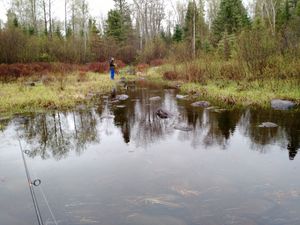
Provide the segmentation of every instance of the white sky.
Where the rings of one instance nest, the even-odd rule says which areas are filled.
[[[114,3],[113,0],[87,0],[89,6],[89,10],[92,17],[94,17],[98,19],[102,17],[106,17],[108,11],[114,7]],[[53,0],[53,16],[62,20],[63,20],[64,16],[64,1],[60,0]],[[6,12],[9,7],[9,0],[0,0],[0,20],[5,21],[6,21]],[[175,4],[178,0],[165,0],[166,4],[167,3],[173,2]],[[246,7],[250,1],[253,1],[251,0],[243,0],[243,1]],[[128,0],[127,2],[131,4],[132,2],[133,4],[133,0]],[[183,1],[188,1],[186,0],[180,0]]]
[[[94,17],[95,17],[99,18],[101,15],[106,16],[107,12],[114,7],[114,3],[113,0],[87,0],[89,7],[90,14]],[[64,1],[60,0],[53,0],[53,11],[54,17],[63,19],[64,15]],[[7,20],[6,19],[6,12],[9,7],[9,0],[0,0],[0,19],[3,21]],[[127,1],[132,3],[132,0]]]

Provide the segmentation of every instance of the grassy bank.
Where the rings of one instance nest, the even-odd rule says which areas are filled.
[[[0,114],[9,114],[26,112],[37,111],[45,109],[67,109],[81,103],[88,102],[92,96],[109,92],[115,83],[110,80],[108,75],[102,75],[94,73],[79,73],[74,73],[66,75],[59,74],[55,75],[48,75],[40,78],[36,77],[32,77],[10,83],[0,83]],[[34,86],[30,86],[34,84]]]
[[[206,78],[205,81],[200,82],[193,81],[189,82],[188,79],[176,78],[171,80],[169,79],[165,79],[164,74],[169,67],[167,66],[154,70],[148,71],[148,76],[151,81],[161,83],[170,86],[177,86],[182,94],[186,94],[200,100],[207,100],[215,102],[223,106],[235,106],[239,107],[250,106],[256,106],[266,108],[270,107],[270,101],[276,98],[290,100],[300,104],[300,87],[299,80],[291,78],[287,79],[273,79],[275,78],[249,80],[245,79],[235,80],[216,78],[218,79]]]

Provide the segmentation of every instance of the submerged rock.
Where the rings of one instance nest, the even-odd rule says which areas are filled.
[[[185,95],[176,95],[176,98],[180,100],[183,100],[187,98],[189,96]]]
[[[278,125],[274,123],[270,122],[265,122],[260,125],[258,126],[261,128],[274,128],[278,127]]]
[[[118,95],[116,96],[116,100],[123,101],[127,100],[129,97],[128,95],[122,94],[123,95]]]
[[[278,99],[275,99],[271,101],[271,106],[273,109],[280,110],[288,110],[293,108],[297,105],[295,103],[291,101]]]
[[[228,111],[225,109],[215,109],[211,111],[215,113],[220,113]]]
[[[157,96],[149,98],[150,101],[160,101],[161,99],[161,97],[160,96]]]
[[[172,117],[172,114],[171,113],[166,111],[167,110],[159,109],[156,111],[156,114],[159,118],[164,119],[166,119]]]
[[[120,102],[119,100],[113,100],[109,103],[114,104],[116,104]]]
[[[81,105],[77,105],[76,108],[76,110],[83,111],[87,109],[87,106],[82,104]]]
[[[193,107],[201,107],[206,108],[210,106],[210,103],[207,101],[197,101],[199,102],[195,102],[191,104]]]
[[[116,108],[121,108],[119,109],[126,108],[126,105],[117,105]]]
[[[186,132],[194,130],[190,127],[182,125],[177,125],[173,128],[176,130],[185,131]]]
[[[105,115],[101,116],[101,119],[113,119],[116,117],[113,115]]]

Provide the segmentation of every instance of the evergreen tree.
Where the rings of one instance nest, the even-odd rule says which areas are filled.
[[[238,32],[244,27],[249,25],[250,24],[250,20],[247,14],[247,12],[241,0],[222,0],[220,5],[220,9],[218,13],[217,17],[213,23],[213,29],[214,41],[218,42],[222,37],[225,31],[229,34],[229,35]]]
[[[112,37],[117,40],[119,41],[123,41],[125,39],[123,31],[122,26],[121,16],[118,10],[110,10],[108,13],[108,18],[106,22],[106,27],[105,34],[110,37]]]
[[[181,42],[183,39],[183,31],[181,27],[179,27],[181,26],[177,24],[175,27],[173,36],[172,40],[173,38],[173,41],[177,42]]]
[[[198,22],[198,18],[199,14],[197,10],[197,6],[191,1],[189,1],[187,10],[185,18],[184,33],[184,37],[187,41],[191,41],[193,33],[193,18],[195,12],[196,14],[196,19],[195,23],[197,24]]]
[[[195,15],[196,41],[196,49],[200,49],[199,48],[204,42],[205,36],[208,30],[208,26],[205,22],[204,13],[204,5],[202,0],[200,0],[198,4],[198,7],[195,2],[191,1],[189,1],[186,15],[185,20],[185,24],[183,32],[184,39],[189,43],[193,42],[192,41],[193,33],[193,25],[194,13]]]
[[[114,0],[115,4],[115,9],[111,11],[108,15],[107,25],[107,29],[106,33],[110,36],[114,37],[116,39],[121,42],[126,41],[132,32],[133,31],[132,27],[132,23],[130,15],[130,10],[126,0]]]

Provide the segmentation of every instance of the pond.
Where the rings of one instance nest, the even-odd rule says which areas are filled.
[[[205,108],[191,107],[192,101],[176,98],[176,90],[169,89],[144,83],[121,91],[130,96],[126,101],[115,102],[108,96],[98,96],[93,106],[79,106],[69,112],[50,112],[16,116],[11,119],[1,119],[0,144],[0,224],[11,225],[37,224],[36,218],[27,182],[18,140],[27,151],[26,159],[32,178],[42,179],[42,184],[35,189],[42,216],[45,224],[78,225],[204,225],[300,225],[300,156],[296,154],[300,146],[300,113],[293,111],[257,110],[253,109],[225,110],[213,107]],[[169,111],[173,115],[167,119],[158,118],[155,111],[160,108]],[[268,128],[258,127],[264,122],[276,123],[278,127]]]

